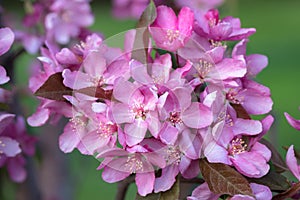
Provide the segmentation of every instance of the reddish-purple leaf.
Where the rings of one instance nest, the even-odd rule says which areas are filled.
[[[277,195],[272,198],[272,200],[284,200],[289,198],[295,195],[300,189],[300,182],[299,182],[295,184],[291,187],[291,188],[284,192]]]
[[[113,90],[104,90],[103,88],[99,87],[87,87],[89,88],[85,88],[77,90],[75,91],[77,92],[88,95],[89,96],[95,97],[100,99],[104,99],[111,100],[112,96]]]
[[[235,110],[237,114],[238,119],[239,118],[246,119],[251,119],[250,115],[249,115],[242,105],[238,104],[230,104]]]
[[[67,87],[63,84],[63,80],[62,73],[60,72],[58,73],[56,73],[50,76],[46,81],[35,93],[35,95],[41,97],[52,100],[61,101],[65,101],[64,95],[72,95],[73,91],[72,89]]]
[[[260,178],[247,178],[249,182],[251,182],[264,185],[269,187],[271,191],[281,192],[287,190],[289,187],[290,189],[290,184],[285,176],[281,175],[271,168],[271,170],[264,176]]]
[[[246,178],[229,166],[221,163],[210,163],[205,159],[201,159],[199,162],[201,172],[204,179],[207,183],[210,189],[213,193],[220,194],[220,195],[225,194],[232,196],[239,194],[253,196],[252,191],[250,187],[250,185]]]

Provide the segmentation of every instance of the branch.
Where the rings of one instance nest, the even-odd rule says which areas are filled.
[[[117,194],[115,198],[115,200],[125,200],[126,195],[129,185],[134,182],[134,175],[132,175],[130,176],[122,181],[121,180],[118,184]]]

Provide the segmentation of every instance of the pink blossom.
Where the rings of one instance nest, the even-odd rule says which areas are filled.
[[[300,120],[297,120],[287,113],[285,112],[284,114],[288,122],[291,126],[297,130],[300,130]]]
[[[195,16],[196,21],[195,24],[195,32],[201,36],[205,37],[214,41],[237,40],[239,40],[247,38],[251,35],[255,33],[257,31],[253,28],[241,28],[241,24],[239,19],[229,16],[222,19],[219,18],[219,14],[218,10],[213,9],[211,10],[210,10],[204,14],[200,12],[197,12]]]
[[[253,192],[253,194],[255,197],[256,198],[246,195],[240,195],[242,194],[235,195],[229,199],[234,200],[271,200],[272,198],[272,193],[270,189],[266,186],[259,184],[254,183],[250,183],[250,186]],[[188,197],[187,200],[218,200],[220,196],[220,194],[215,194],[210,191],[207,183],[204,183],[199,186],[193,191],[192,196]]]
[[[102,177],[104,181],[111,183],[117,182],[126,178],[131,174],[135,174],[135,179],[139,195],[145,196],[153,191],[154,187],[155,176],[154,171],[154,165],[162,168],[166,165],[163,157],[155,152],[152,152],[142,146],[133,146],[133,147],[125,149],[127,150],[113,148],[105,151],[101,153],[96,157],[101,158],[106,158],[101,164],[98,169],[102,169],[103,167]],[[148,140],[149,145],[151,145],[152,140]]]
[[[296,160],[294,149],[294,145],[291,145],[288,150],[286,156],[286,162],[288,167],[294,176],[300,181],[300,167],[297,162],[297,158]]]
[[[50,41],[54,40],[61,44],[65,44],[69,42],[71,38],[79,36],[81,29],[89,26],[93,24],[94,18],[91,12],[91,9],[88,1],[63,0],[55,0],[50,7],[50,12],[46,16],[45,21],[45,25],[47,32],[47,37]]]
[[[225,0],[188,0],[190,1],[182,0],[175,0],[176,4],[180,7],[184,7],[185,6],[189,7],[195,11],[195,12],[199,10],[204,11],[206,11],[213,8],[217,8],[216,7],[221,5],[224,1]]]
[[[192,33],[193,26],[194,16],[193,12],[187,7],[182,8],[177,17],[172,9],[166,6],[158,6],[157,9],[157,17],[149,29],[152,36],[158,47],[170,51],[175,51],[180,48],[183,47],[190,37]]]

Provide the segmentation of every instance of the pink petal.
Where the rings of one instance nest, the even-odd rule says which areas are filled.
[[[141,96],[143,95],[141,95],[138,90],[138,86],[137,86],[130,82],[123,79],[123,78],[119,78],[121,79],[116,80],[113,92],[113,96],[118,100],[126,104],[129,104],[130,106],[130,102],[134,95]],[[136,94],[134,93],[138,93],[140,94]]]
[[[7,75],[6,71],[4,67],[0,66],[0,84],[2,84],[7,83],[10,79]]]
[[[76,130],[75,131],[71,124],[72,123],[68,123],[65,127],[64,129],[64,133],[60,135],[59,140],[59,146],[61,150],[65,153],[69,153],[71,152],[76,148],[80,141],[80,137]]]
[[[209,188],[207,183],[206,182],[202,184],[195,189],[194,190],[192,193],[192,196],[188,197],[187,200],[218,200],[220,195],[212,193]]]
[[[154,27],[159,27],[164,29],[168,29],[175,30],[177,29],[177,17],[174,12],[172,8],[165,6],[160,6],[158,7],[157,8],[157,17],[153,24],[151,25]]]
[[[251,152],[255,152],[258,153],[264,157],[266,161],[269,161],[271,157],[272,152],[268,149],[265,145],[258,142],[257,142],[252,146],[251,151]]]
[[[297,130],[299,130],[300,132],[300,120],[297,120],[291,116],[287,113],[285,112],[284,114],[289,124]]]
[[[185,156],[183,156],[179,165],[179,169],[182,175],[185,179],[189,179],[194,178],[198,176],[200,172],[199,165],[199,161],[197,160],[191,160]]]
[[[286,156],[286,162],[288,167],[294,176],[300,181],[300,174],[299,167],[297,163],[297,160],[295,156],[294,147],[295,146],[291,145],[288,150]]]
[[[119,158],[114,160],[113,160],[105,167],[104,168],[103,173],[102,171],[102,176],[103,180],[109,183],[114,183],[123,180],[129,176],[130,174],[130,173],[120,169],[124,168],[127,158]]]
[[[10,178],[14,181],[19,183],[24,181],[26,178],[26,171],[24,167],[25,163],[25,159],[22,157],[17,157],[19,158],[14,158],[9,160],[7,166],[7,168]]]
[[[169,190],[172,187],[176,180],[176,176],[177,176],[179,172],[178,167],[176,164],[172,164],[162,169],[162,171],[161,176],[155,179],[154,191],[155,193],[162,192]]]
[[[8,157],[13,157],[20,153],[21,153],[21,149],[18,142],[15,140],[11,138],[3,136],[4,137],[0,137],[0,150],[1,154],[3,153]]]
[[[8,51],[13,43],[14,39],[14,34],[11,30],[10,28],[1,28],[0,31],[0,45],[1,43],[0,50],[0,55],[2,55]]]
[[[254,54],[247,56],[246,59],[248,71],[247,74],[251,76],[255,76],[263,70],[268,64],[268,60],[267,56],[258,54]]]
[[[119,103],[115,103],[117,104],[113,104],[111,109],[112,111],[112,115],[113,119],[117,124],[128,123],[133,123],[134,121],[134,115],[131,111],[127,104]]]
[[[91,51],[86,57],[83,62],[83,66],[85,70],[86,73],[93,77],[95,77],[100,78],[103,74],[106,69],[106,61],[104,58],[102,53],[97,51]]]
[[[49,109],[45,109],[40,107],[41,108],[38,108],[36,112],[34,114],[27,118],[27,121],[30,126],[36,127],[44,125],[47,121],[49,119],[50,111]]]
[[[133,60],[130,63],[130,70],[132,78],[136,81],[142,84],[148,84],[152,82],[153,82],[150,76],[148,75],[147,68],[145,65],[137,61]]]
[[[73,72],[68,69],[65,69],[62,73],[62,75],[64,79],[63,81],[64,85],[70,88],[75,89],[79,89],[96,86],[92,79],[89,75],[84,73],[80,71],[73,71]]]
[[[234,134],[237,135],[241,134],[252,135],[256,135],[262,132],[262,125],[260,121],[256,120],[250,120],[238,118],[234,123],[234,127],[232,129]]]
[[[204,154],[207,158],[209,162],[216,163],[223,163],[229,165],[231,165],[232,164],[228,157],[228,151],[224,148],[220,146],[214,142],[212,142],[208,144],[204,151]]]
[[[62,50],[55,55],[55,57],[57,60],[59,62],[63,64],[74,65],[80,64],[80,61],[76,56],[71,50],[67,48],[63,48]]]
[[[271,190],[267,186],[254,183],[250,183],[250,186],[252,190],[254,195],[255,195],[256,200],[271,200],[272,198],[272,194]]]
[[[213,79],[223,80],[233,78],[237,78],[242,77],[246,74],[247,70],[245,62],[242,58],[241,56],[240,59],[234,59],[226,58],[221,61],[221,62],[216,64],[215,71],[211,72],[209,76],[215,78]]]
[[[190,37],[192,32],[194,20],[194,14],[191,9],[187,7],[183,7],[180,11],[178,15],[178,28],[180,32],[182,38],[183,37]]]
[[[138,192],[141,196],[145,196],[150,193],[152,193],[154,186],[155,176],[154,172],[149,172],[147,173],[137,173],[135,179],[135,181],[137,186]]]
[[[159,137],[161,141],[165,144],[172,145],[174,145],[177,140],[178,135],[178,131],[175,127],[170,125],[167,123],[166,122],[160,131],[159,136]]]
[[[126,124],[124,129],[126,140],[126,142],[128,146],[132,146],[137,144],[141,142],[144,138],[146,134],[147,128],[147,124],[145,121],[141,120],[135,120],[135,122],[131,124]]]
[[[181,118],[185,125],[192,128],[203,128],[210,125],[212,123],[213,119],[212,113],[208,107],[200,103],[193,102],[188,109],[184,111],[181,115]]]

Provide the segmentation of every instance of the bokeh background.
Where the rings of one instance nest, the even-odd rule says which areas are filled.
[[[300,0],[225,0],[224,4],[220,9],[222,17],[229,15],[240,18],[243,27],[253,27],[257,29],[257,33],[250,37],[250,41],[248,44],[248,54],[255,53],[266,54],[269,58],[269,66],[256,78],[259,82],[269,87],[272,93],[274,104],[272,113],[276,120],[270,132],[267,136],[280,151],[283,156],[286,151],[281,147],[293,144],[300,149],[300,133],[289,126],[284,117],[283,113],[288,112],[293,116],[300,119],[300,112],[298,108],[300,105],[300,6]],[[67,155],[59,155],[66,161],[64,166],[71,176],[64,176],[69,179],[65,184],[70,184],[61,192],[72,193],[73,199],[80,200],[92,199],[105,200],[113,199],[117,191],[117,184],[110,184],[106,183],[101,180],[101,172],[96,170],[99,163],[95,158],[80,155],[77,151]],[[96,16],[96,20],[92,30],[101,32],[107,38],[111,37],[119,33],[135,27],[136,21],[124,19],[123,20],[115,19],[111,14],[111,5],[109,1],[97,0],[93,0],[92,5],[93,11]],[[18,86],[25,87],[28,82],[28,62],[32,57],[24,55],[17,65],[17,71],[16,82]],[[33,112],[37,102],[27,95],[22,102],[27,108],[26,112],[29,114]],[[134,199],[136,190],[135,186],[131,185],[127,194],[127,200]],[[7,3],[11,9],[21,9],[22,4],[19,2],[15,4],[11,1],[6,0],[2,3]],[[14,199],[15,197],[13,193],[14,186],[7,185],[5,189],[8,197]],[[33,128],[30,130],[37,135],[42,134],[46,134],[45,129]],[[51,127],[47,126],[47,134],[55,134],[59,135],[59,133],[51,133]],[[58,145],[56,140],[54,143],[58,151]]]

